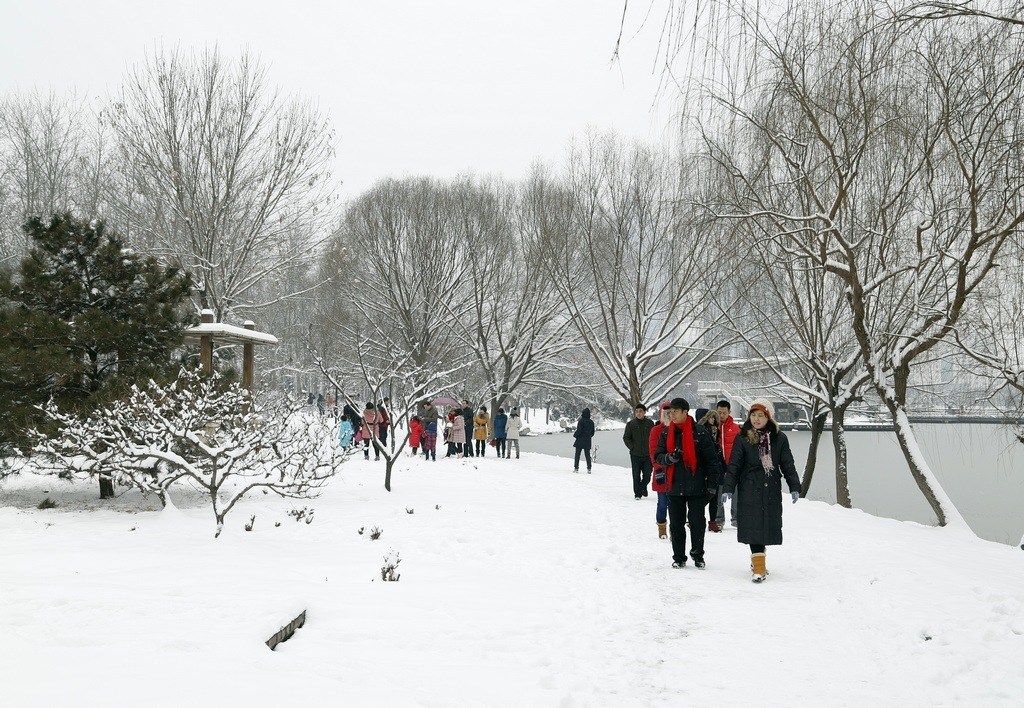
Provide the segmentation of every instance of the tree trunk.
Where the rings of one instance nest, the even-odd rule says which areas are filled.
[[[845,508],[852,508],[852,502],[848,484],[848,455],[845,431],[845,418],[846,406],[841,406],[832,411],[832,436],[835,458],[836,499],[838,504]]]
[[[391,479],[393,466],[395,460],[389,456],[385,455],[386,468],[385,469],[385,482],[384,484],[386,491],[391,491]]]
[[[817,458],[817,452],[824,429],[828,412],[826,411],[811,419],[811,434],[807,459],[805,464],[805,468],[801,485],[801,497],[806,497],[809,492],[815,470]]]
[[[100,475],[99,479],[100,499],[114,498],[114,488],[112,479],[104,475]]]
[[[884,400],[891,414],[897,438],[915,482],[937,517],[939,526],[949,526],[969,529],[965,521],[944,491],[924,457],[917,442],[915,434],[903,406],[889,397]]]

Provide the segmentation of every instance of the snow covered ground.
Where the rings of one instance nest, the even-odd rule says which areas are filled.
[[[749,583],[749,554],[731,532],[708,536],[707,569],[671,570],[669,542],[655,537],[654,500],[634,501],[627,470],[596,464],[593,476],[566,473],[563,459],[528,454],[521,460],[404,460],[389,495],[382,487],[383,467],[360,460],[348,464],[315,506],[313,523],[296,522],[287,512],[307,505],[258,497],[231,513],[223,536],[215,541],[212,515],[196,496],[178,494],[177,509],[160,511],[130,495],[101,505],[94,489],[27,475],[5,481],[0,489],[0,705],[11,706],[270,705],[297,702],[313,705],[530,706],[788,705],[1017,706],[1024,695],[1024,552],[968,536],[806,501],[785,508],[785,546],[768,549],[769,580],[761,586]],[[305,608],[307,625],[272,653],[263,642]],[[381,582],[383,556],[400,552],[400,582]],[[55,510],[35,508],[46,495],[60,504]],[[384,530],[378,541],[368,537],[374,526]],[[242,528],[256,514],[254,531]]]

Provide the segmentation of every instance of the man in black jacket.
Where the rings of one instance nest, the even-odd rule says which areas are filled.
[[[461,414],[464,420],[465,426],[465,435],[466,441],[464,445],[464,457],[474,457],[473,446],[473,442],[474,424],[473,420],[474,416],[474,409],[465,398],[462,402],[462,409]]]
[[[654,422],[646,416],[647,410],[645,405],[638,403],[634,409],[635,417],[626,424],[623,436],[624,443],[629,450],[632,469],[633,487],[634,495],[637,500],[648,496],[647,487],[649,483],[652,469],[649,447],[649,441]]]
[[[673,568],[684,568],[687,560],[685,522],[689,522],[692,539],[690,556],[697,568],[704,568],[705,508],[709,500],[716,494],[721,465],[715,444],[703,426],[696,425],[689,415],[689,404],[684,398],[676,398],[671,401],[669,412],[670,425],[665,427],[659,439],[655,457],[658,464],[665,467],[668,478],[668,508],[671,525],[671,541],[673,549]]]

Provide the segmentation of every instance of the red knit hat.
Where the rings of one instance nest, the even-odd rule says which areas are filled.
[[[767,399],[759,398],[752,402],[748,409],[748,415],[757,410],[762,411],[769,419],[773,419],[773,405]]]

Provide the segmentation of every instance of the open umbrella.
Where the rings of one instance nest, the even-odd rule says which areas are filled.
[[[459,401],[453,398],[444,396],[436,397],[430,400],[435,407],[440,406],[454,406],[459,404]]]

